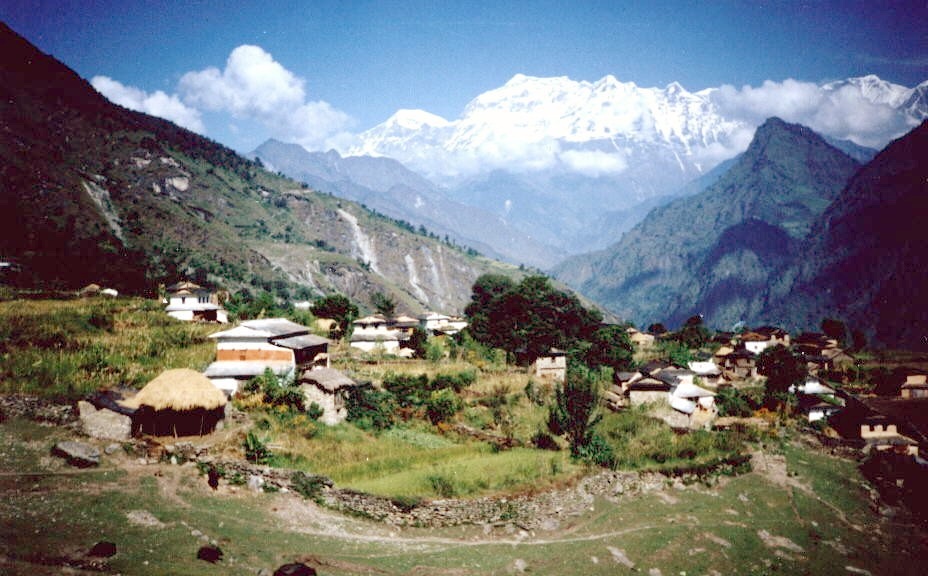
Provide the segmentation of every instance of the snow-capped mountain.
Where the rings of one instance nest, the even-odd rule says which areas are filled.
[[[360,135],[362,143],[349,154],[390,156],[419,171],[441,178],[478,174],[494,169],[522,172],[557,169],[589,175],[614,174],[625,170],[636,146],[658,146],[667,148],[677,155],[680,173],[702,172],[704,159],[699,153],[713,145],[727,146],[731,135],[746,127],[741,121],[723,119],[707,93],[691,93],[675,82],[664,88],[641,88],[631,82],[624,83],[609,75],[596,82],[574,81],[566,77],[538,78],[518,74],[503,86],[480,95],[469,103],[459,119],[450,121],[423,111],[401,110],[385,122]]]
[[[746,148],[756,126],[769,116],[777,115],[791,121],[804,121],[827,136],[845,138],[869,146],[876,137],[882,144],[912,128],[928,115],[928,82],[911,89],[870,75],[817,85],[800,81],[768,82],[758,88],[719,87],[690,92],[674,81],[663,88],[644,88],[609,75],[595,82],[575,81],[565,77],[540,78],[517,74],[502,86],[479,95],[466,106],[460,118],[450,121],[422,110],[402,110],[383,123],[359,135],[361,143],[348,154],[392,157],[416,170],[444,180],[502,169],[516,173],[555,169],[589,175],[616,174],[627,170],[642,146],[672,154],[682,176],[703,172]],[[877,125],[868,132],[857,127],[859,134],[828,125],[827,117],[854,109],[872,116],[859,122]],[[873,109],[862,110],[861,105],[871,105]]]
[[[449,120],[421,110],[401,110],[385,122],[361,134],[358,145],[347,155],[388,156],[444,186],[455,200],[491,211],[531,236],[569,252],[583,252],[607,246],[625,229],[606,222],[603,215],[641,213],[640,206],[653,205],[658,198],[670,196],[720,163],[745,150],[757,126],[772,116],[809,126],[828,137],[878,149],[928,117],[928,82],[909,89],[871,75],[821,84],[789,80],[742,87],[722,86],[691,92],[675,81],[662,88],[646,88],[608,76],[594,82],[576,81],[566,77],[539,78],[518,74],[500,87],[476,96],[457,119]]]

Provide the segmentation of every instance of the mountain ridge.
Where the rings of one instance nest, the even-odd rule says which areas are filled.
[[[694,313],[704,313],[709,323],[734,323],[745,310],[760,307],[763,303],[735,302],[722,314],[693,308],[716,284],[733,281],[739,273],[754,275],[749,285],[767,281],[774,269],[763,263],[751,249],[735,259],[708,259],[713,253],[724,255],[717,244],[727,229],[754,219],[781,230],[783,235],[797,242],[806,235],[815,217],[825,209],[859,165],[847,155],[831,146],[809,129],[773,118],[759,127],[749,147],[717,182],[699,194],[679,199],[655,209],[621,239],[606,250],[562,264],[554,271],[557,277],[622,317],[644,326],[656,321],[673,323]]]
[[[41,52],[4,24],[0,28],[0,166],[0,254],[17,262],[22,269],[17,281],[32,287],[74,289],[90,282],[105,283],[128,293],[153,293],[158,285],[186,277],[231,289],[269,290],[281,297],[302,298],[338,291],[370,308],[372,295],[379,292],[392,296],[401,309],[416,312],[431,308],[458,313],[468,301],[472,283],[482,272],[515,273],[514,268],[465,254],[462,250],[407,229],[388,218],[369,212],[352,202],[317,193],[293,181],[271,173],[229,149],[171,123],[111,104],[64,64]]]
[[[390,217],[408,222],[415,226],[423,226],[433,233],[470,247],[488,256],[513,263],[539,267],[549,263],[552,256],[559,257],[557,250],[512,227],[500,216],[470,205],[463,204],[448,197],[440,188],[394,159],[383,157],[355,156],[343,157],[334,150],[325,153],[308,151],[298,145],[268,140],[248,155],[260,159],[288,176],[310,184],[313,188],[361,203]]]

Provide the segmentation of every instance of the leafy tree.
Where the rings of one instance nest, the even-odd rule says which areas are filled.
[[[528,364],[554,347],[565,349],[573,348],[580,340],[589,340],[600,325],[602,317],[598,312],[589,310],[582,306],[576,297],[553,288],[548,278],[541,276],[529,276],[516,285],[507,278],[496,275],[485,275],[478,278],[473,289],[471,302],[465,310],[470,322],[468,330],[474,339],[489,347],[503,349],[521,364]]]
[[[633,346],[624,327],[619,325],[602,325],[594,331],[589,340],[591,347],[586,359],[587,366],[594,370],[604,367],[610,367],[615,371],[621,371],[627,369],[631,363],[634,351]]]
[[[394,315],[396,307],[396,301],[391,297],[381,292],[377,292],[372,295],[372,302],[377,312],[385,316],[390,317]]]
[[[599,409],[601,384],[598,374],[574,363],[569,368],[565,383],[555,388],[555,403],[550,407],[547,422],[548,429],[553,434],[566,436],[573,457],[581,457],[583,450],[591,441],[594,426],[601,420],[602,415]]]
[[[406,344],[406,347],[412,350],[415,358],[424,358],[426,354],[426,348],[428,340],[428,336],[426,331],[420,327],[413,328],[413,330]]]
[[[805,379],[807,372],[805,361],[799,356],[781,345],[765,349],[760,355],[757,362],[758,372],[767,377],[764,399],[764,404],[772,409],[788,403],[791,395],[788,391],[790,386],[801,383]]]
[[[363,429],[383,430],[393,426],[396,409],[396,402],[394,396],[388,391],[376,389],[370,386],[358,386],[350,389],[346,402],[347,412],[347,419]]]
[[[671,341],[661,342],[660,348],[662,357],[675,366],[686,367],[692,359],[692,354],[689,347],[681,342]]]
[[[689,348],[694,349],[702,347],[709,339],[709,333],[703,324],[703,320],[701,315],[695,315],[686,320],[684,324],[676,335],[677,340]]]
[[[459,396],[450,388],[444,388],[446,389],[436,390],[431,393],[426,403],[426,413],[432,423],[447,422],[462,408],[463,403]]]
[[[834,339],[842,346],[846,345],[848,338],[848,329],[844,322],[840,320],[831,318],[824,318],[821,323],[821,331],[829,338]]]
[[[318,318],[324,318],[336,320],[340,335],[347,335],[352,322],[358,317],[358,308],[346,296],[339,294],[335,294],[326,296],[316,300],[311,309],[312,313]]]
[[[667,331],[666,327],[661,323],[653,323],[647,327],[647,331],[652,334],[657,335],[666,333]]]

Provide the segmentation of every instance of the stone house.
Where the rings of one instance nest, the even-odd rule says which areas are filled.
[[[299,384],[304,396],[304,407],[308,409],[313,403],[317,404],[323,411],[320,421],[329,426],[336,425],[345,420],[347,416],[347,407],[346,400],[351,389],[355,388],[358,384],[338,370],[330,368],[316,368],[303,371],[299,379]]]
[[[902,384],[900,390],[900,396],[903,398],[928,398],[928,372],[918,369],[908,369],[905,373],[905,380]]]
[[[566,356],[566,352],[552,347],[546,355],[538,357],[532,365],[532,372],[534,377],[545,380],[562,383],[566,380],[566,371],[567,367]]]

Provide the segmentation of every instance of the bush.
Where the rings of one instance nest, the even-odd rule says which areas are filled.
[[[347,400],[347,419],[360,428],[367,430],[383,430],[391,427],[394,423],[394,416],[397,404],[392,393],[367,386],[351,388]]]
[[[716,398],[716,403],[720,416],[726,416],[747,417],[752,415],[755,410],[759,409],[762,403],[762,394],[753,393],[747,390],[740,390],[730,386],[725,386],[719,388]]]
[[[611,446],[602,436],[594,432],[589,437],[588,441],[577,449],[576,456],[580,459],[592,464],[612,469],[616,467],[616,459]]]
[[[426,477],[432,490],[439,496],[443,498],[450,498],[456,495],[457,491],[452,480],[441,474],[433,474]]]
[[[256,464],[268,464],[272,457],[272,453],[264,441],[258,438],[253,431],[249,431],[243,443],[245,454],[247,460]]]
[[[319,406],[316,402],[312,402],[306,411],[308,417],[312,420],[317,420],[323,416],[324,412],[323,408]]]
[[[429,389],[429,383],[428,376],[424,374],[418,376],[406,375],[398,375],[390,373],[384,376],[383,385],[385,390],[391,393],[395,399],[397,404],[402,407],[413,408],[421,406],[425,401],[425,395]]]
[[[443,421],[449,421],[462,407],[462,400],[450,389],[435,390],[431,393],[426,406],[426,414],[433,425]]]
[[[323,489],[327,484],[326,479],[320,476],[309,475],[301,471],[295,471],[291,478],[291,483],[293,490],[306,498],[318,503],[322,503],[322,493]]]
[[[560,448],[553,436],[543,431],[538,431],[533,436],[531,440],[532,444],[537,448],[543,450],[558,451]]]
[[[448,388],[452,388],[457,394],[465,388],[473,384],[476,380],[476,372],[472,370],[466,370],[453,374],[438,374],[432,380],[429,385],[430,390],[438,390]]]

